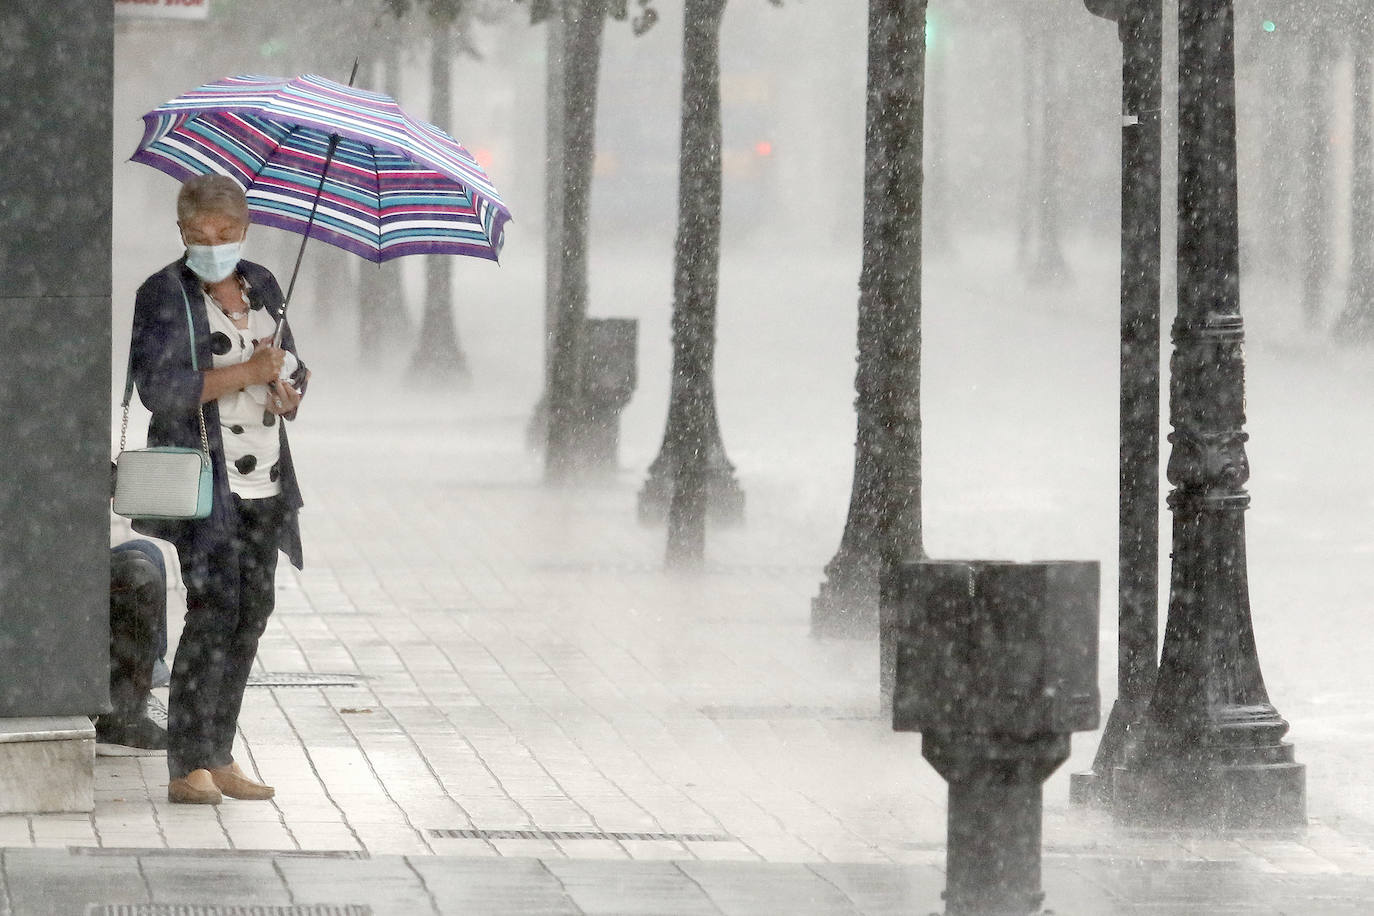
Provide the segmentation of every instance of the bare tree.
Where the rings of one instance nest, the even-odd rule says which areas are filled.
[[[863,252],[858,309],[857,430],[853,484],[847,520],[838,553],[826,567],[827,579],[812,606],[812,631],[818,635],[871,636],[879,629],[879,582],[897,563],[922,557],[920,368],[921,254],[925,0],[870,0],[864,198]]]
[[[1331,193],[1330,182],[1331,80],[1329,70],[1332,40],[1325,23],[1314,20],[1307,25],[1307,70],[1304,83],[1307,144],[1302,156],[1304,185],[1301,221],[1307,246],[1302,282],[1302,309],[1308,327],[1316,327],[1321,319],[1332,254],[1330,222]]]
[[[721,164],[720,33],[727,0],[685,0],[678,212],[674,273],[673,360],[670,403],[663,447],[655,464],[659,473],[671,476],[671,498],[668,509],[667,565],[679,568],[699,567],[703,562],[710,485],[723,473],[733,483],[722,445],[714,395],[714,356],[719,279],[722,188]]]
[[[468,382],[470,374],[455,323],[452,283],[453,257],[446,255],[426,255],[426,293],[417,343],[408,371],[409,381],[424,385],[445,385]],[[431,26],[431,87],[429,119],[442,129],[450,130],[452,117],[451,62],[453,55],[455,26],[462,11],[461,0],[446,2],[431,0],[429,7]]]
[[[533,24],[557,18],[556,27],[561,36],[559,57],[549,63],[562,71],[561,91],[548,101],[559,109],[547,119],[558,131],[559,150],[549,159],[561,169],[560,188],[548,195],[548,202],[558,210],[550,225],[556,232],[557,242],[548,251],[558,262],[548,268],[546,279],[558,285],[552,306],[546,306],[547,332],[546,380],[544,402],[547,406],[547,427],[545,441],[545,480],[558,485],[574,480],[582,470],[588,420],[581,392],[583,351],[582,331],[588,304],[588,234],[602,37],[606,18],[627,19],[628,0],[529,0]],[[637,35],[650,28],[657,16],[646,0],[639,0],[644,12],[633,21]]]
[[[364,263],[359,267],[358,298],[358,352],[375,357],[384,357],[398,352],[410,339],[412,326],[405,304],[400,265],[394,261],[376,265]],[[380,86],[382,91],[394,98],[400,94],[401,53],[397,41],[393,40],[384,45],[379,53]]]
[[[1350,266],[1345,307],[1333,328],[1337,338],[1349,342],[1367,342],[1374,338],[1374,76],[1370,48],[1374,35],[1374,19],[1362,3],[1349,11],[1352,20],[1349,32],[1349,47],[1352,58],[1353,132],[1349,229]]]

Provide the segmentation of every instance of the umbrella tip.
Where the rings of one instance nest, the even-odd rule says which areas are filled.
[[[357,73],[359,65],[359,59],[355,57],[349,79],[348,83],[349,87],[353,86]]]

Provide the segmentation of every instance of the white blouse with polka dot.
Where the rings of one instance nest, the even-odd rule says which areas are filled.
[[[232,492],[246,499],[266,498],[280,494],[279,467],[280,449],[279,432],[276,425],[281,419],[264,411],[269,392],[266,385],[253,385],[241,391],[226,394],[217,400],[229,483]],[[270,339],[275,329],[275,323],[266,309],[250,309],[247,329],[239,329],[207,293],[203,298],[210,327],[214,369],[247,362],[253,356],[255,340]]]

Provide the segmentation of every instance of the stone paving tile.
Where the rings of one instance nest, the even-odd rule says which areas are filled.
[[[542,839],[513,839],[491,838],[489,843],[504,856],[511,857],[527,857],[534,858],[549,857],[556,858],[561,856],[562,852],[554,841]]]
[[[644,861],[657,861],[687,859],[692,857],[692,852],[682,843],[675,840],[633,840],[627,839],[619,842],[632,859]]]
[[[544,864],[560,882],[565,892],[586,916],[644,916],[646,903],[652,906],[654,916],[718,916],[722,912],[703,891],[700,885],[671,863],[641,865],[628,869],[615,863],[556,860]]]
[[[294,903],[357,904],[371,906],[378,915],[388,913],[421,915],[441,913],[415,872],[402,857],[369,860],[363,870],[357,861],[344,859],[278,857],[274,863],[282,879],[290,888]],[[359,880],[360,873],[366,875],[365,880]]]
[[[559,839],[555,842],[561,854],[569,859],[590,860],[625,860],[631,857],[620,842],[611,839],[601,840],[581,839],[567,840]]]
[[[70,845],[99,846],[96,833],[90,817],[83,815],[46,815],[31,817],[31,824],[35,847],[52,847]]]
[[[363,848],[357,836],[347,824],[340,822],[310,822],[291,819],[288,823],[288,830],[300,849],[307,850],[359,850]]]
[[[0,848],[9,847],[23,847],[32,845],[32,830],[29,815],[0,815]]]
[[[500,851],[488,841],[484,839],[469,837],[427,837],[428,842],[437,854],[449,856],[473,856],[484,857],[501,855]]]
[[[721,862],[686,862],[678,864],[681,870],[697,884],[716,907],[727,916],[752,916],[763,913],[802,913],[829,916],[860,916],[860,911],[841,889],[804,865],[727,863]]]
[[[237,822],[224,820],[222,827],[229,843],[234,849],[247,850],[278,850],[295,848],[295,843],[290,832],[285,825],[277,821],[247,821]]]
[[[931,867],[895,868],[888,866],[848,863],[810,864],[809,869],[823,880],[833,886],[867,916],[909,916],[916,913],[935,912],[942,909],[941,894],[944,889],[944,870]],[[1067,911],[1055,910],[1068,916]]]
[[[412,857],[407,861],[421,878],[441,913],[481,912],[490,916],[580,916],[582,911],[569,897],[556,877],[540,861],[514,858],[458,859],[446,857]]]
[[[270,858],[229,857],[145,854],[139,856],[139,867],[148,885],[153,903],[206,903],[230,900],[243,903],[284,904],[291,902],[291,896]]]
[[[15,916],[46,914],[82,914],[89,903],[137,903],[150,901],[150,893],[135,857],[131,855],[108,856],[96,855],[72,856],[62,851],[42,849],[0,849],[0,867],[3,871],[3,899],[7,900]]]

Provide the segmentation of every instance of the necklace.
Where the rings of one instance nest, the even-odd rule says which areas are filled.
[[[207,293],[226,316],[236,322],[244,320],[249,317],[249,305],[243,293],[241,285],[239,289],[240,303],[245,307],[240,311],[233,311],[227,308],[207,289]]]

